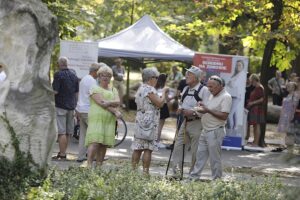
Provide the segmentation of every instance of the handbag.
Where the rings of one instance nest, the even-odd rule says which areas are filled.
[[[155,114],[154,111],[145,111],[137,113],[137,117],[135,131],[135,138],[150,141],[154,140],[155,127],[154,118]]]

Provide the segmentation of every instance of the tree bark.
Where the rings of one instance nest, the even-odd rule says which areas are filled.
[[[299,75],[300,69],[300,53],[299,53],[294,61],[292,61],[292,68],[291,72],[296,72],[299,77],[300,73]]]
[[[277,40],[276,38],[271,38],[273,39],[268,40],[265,47],[261,67],[261,82],[265,89],[265,100],[263,106],[265,117],[267,114],[268,92],[268,88],[267,84],[268,80],[273,76],[270,72],[269,74],[271,60],[273,51],[275,47]],[[275,32],[278,30],[283,11],[283,1],[281,0],[271,0],[271,1],[273,5],[273,14],[271,26],[271,32]],[[261,146],[265,146],[265,138],[266,124],[262,124],[261,127],[261,134],[259,142],[260,147]]]

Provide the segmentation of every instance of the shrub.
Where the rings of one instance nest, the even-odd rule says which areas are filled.
[[[70,199],[74,200],[95,199],[118,199],[122,200],[127,199],[140,199],[145,200],[156,199],[160,200],[167,199],[176,199],[180,200],[185,199],[220,199],[224,200],[245,199],[262,199],[266,200],[287,199],[291,199],[295,198],[296,190],[288,195],[284,195],[287,189],[274,178],[257,181],[221,181],[221,180],[209,182],[184,182],[170,181],[161,177],[152,176],[148,177],[132,171],[128,166],[121,169],[117,168],[105,169],[107,170],[99,169],[73,168],[64,171],[53,169],[41,187],[33,187],[25,194],[27,199]]]

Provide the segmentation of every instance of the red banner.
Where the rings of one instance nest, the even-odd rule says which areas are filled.
[[[230,56],[211,55],[209,55],[211,54],[195,54],[193,61],[194,65],[204,70],[205,71],[216,71],[226,73],[231,73],[232,63],[232,57]]]

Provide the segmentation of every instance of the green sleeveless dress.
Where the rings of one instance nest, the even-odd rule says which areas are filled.
[[[88,115],[88,126],[85,141],[85,146],[89,146],[92,143],[100,143],[104,145],[113,146],[115,142],[115,135],[116,117],[110,112],[100,106],[91,98],[90,99],[90,109]],[[93,86],[90,92],[90,95],[97,94],[97,93],[101,94],[103,99],[106,100],[114,100],[116,96],[117,95],[118,95],[117,89],[113,88],[109,90],[104,89],[98,86]]]

